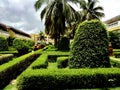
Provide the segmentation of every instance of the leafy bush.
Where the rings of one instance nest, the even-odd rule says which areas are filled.
[[[58,50],[62,50],[65,51],[70,49],[69,46],[70,42],[68,38],[66,37],[62,37],[60,41],[59,42],[58,46]]]
[[[120,49],[120,45],[119,34],[116,32],[111,32],[113,31],[109,32],[109,42],[111,42],[113,48],[116,49]]]
[[[17,49],[20,55],[28,53],[28,52],[33,50],[34,44],[34,42],[30,40],[22,39],[14,39],[13,43],[13,47]]]
[[[0,56],[0,65],[11,60],[12,60],[13,56],[13,54],[4,54]]]
[[[56,90],[73,89],[90,88],[100,88],[115,87],[119,86],[120,80],[120,69],[118,68],[99,68],[97,69],[53,69],[55,70],[49,69],[51,70],[43,69],[38,69],[32,70],[34,69],[28,69],[20,75],[17,79],[18,83],[17,84],[18,90],[49,90]]]
[[[115,57],[110,57],[110,61],[112,66],[115,67],[119,67],[120,69],[120,59],[114,58]]]
[[[68,65],[68,61],[69,57],[58,57],[57,60],[57,67],[60,68],[66,68]]]
[[[56,51],[57,49],[57,47],[56,49],[54,45],[47,45],[46,47],[46,51]]]
[[[32,67],[34,69],[47,68],[48,64],[47,58],[48,60],[48,55],[47,54],[43,54],[39,56],[32,64],[32,65],[29,66]]]
[[[82,23],[79,25],[74,38],[74,41],[72,45],[71,52],[71,59],[69,61],[69,67],[72,68],[83,68],[88,67],[92,68],[99,67],[110,67],[109,54],[108,39],[106,29],[104,25],[100,21],[96,20],[91,20],[93,21],[86,21]]]
[[[14,59],[9,62],[5,63],[1,65],[0,66],[0,89],[1,89],[7,85],[7,83],[8,85],[10,81],[15,78],[27,68],[38,56],[36,53],[30,52],[32,53],[29,53]]]
[[[0,37],[0,51],[4,51],[8,50],[8,45],[7,41],[4,37]]]

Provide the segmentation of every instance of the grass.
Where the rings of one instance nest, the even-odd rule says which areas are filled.
[[[48,64],[48,68],[46,69],[57,69],[57,63],[55,61],[54,63],[50,63]]]

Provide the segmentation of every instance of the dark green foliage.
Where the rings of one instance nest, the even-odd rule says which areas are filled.
[[[69,57],[58,57],[57,60],[57,67],[60,68],[66,68],[68,65],[68,61]]]
[[[13,47],[17,49],[20,55],[22,55],[28,53],[28,52],[33,50],[34,42],[30,40],[22,39],[14,39],[13,43]]]
[[[120,68],[120,59],[119,58],[111,57],[110,56],[110,60],[111,66]]]
[[[0,56],[0,65],[11,60],[12,60],[13,56],[13,54],[4,54]]]
[[[29,53],[14,59],[11,61],[4,64],[0,65],[0,89],[5,88],[3,87],[7,85],[8,84],[9,84],[10,81],[14,79],[28,67],[38,56],[36,53],[31,53],[33,52]]]
[[[8,45],[11,46],[13,45],[13,40],[16,38],[14,37],[9,36],[7,39]]]
[[[48,61],[48,55],[47,54],[43,54],[41,55],[32,63],[30,67],[32,67],[32,69],[38,69],[43,68],[47,68],[48,64],[48,63],[47,59]]]
[[[120,49],[120,45],[119,34],[116,32],[109,32],[109,42],[111,42],[113,48],[116,49]]]
[[[69,50],[69,46],[70,42],[68,38],[66,37],[62,37],[59,42],[58,49],[59,50],[63,50],[64,51]]]
[[[93,21],[86,21],[79,25],[75,35],[73,45],[72,43],[71,54],[71,59],[69,61],[69,67],[72,68],[83,68],[88,67],[92,68],[99,67],[110,67],[109,55],[108,40],[106,29],[104,25],[100,21],[96,20],[91,20]]]
[[[18,84],[17,83],[18,90],[57,90],[72,89],[95,88],[101,88],[116,87],[120,85],[120,69],[118,68],[99,68],[97,69],[54,69],[56,70],[38,69],[34,70],[32,69],[28,69],[17,78]]]
[[[4,51],[8,50],[8,45],[7,41],[4,37],[0,37],[0,51]]]

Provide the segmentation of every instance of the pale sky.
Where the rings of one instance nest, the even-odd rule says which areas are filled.
[[[37,13],[34,8],[34,4],[36,0],[0,0],[0,23],[2,23],[8,25],[25,32],[29,34],[34,33],[39,33],[40,31],[44,31],[44,22],[41,22],[40,17],[40,11],[41,11],[40,9]],[[120,0],[99,0],[99,1],[98,5],[102,6],[104,9],[105,16],[102,20],[104,21],[109,19],[115,16],[120,15]],[[75,7],[73,4],[72,7],[73,5],[75,9]]]

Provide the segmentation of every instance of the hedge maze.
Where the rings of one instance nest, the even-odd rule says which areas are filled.
[[[59,54],[57,58],[59,58],[56,60],[52,60],[51,58],[52,62],[50,62],[50,58],[48,61],[49,54],[51,53],[55,53],[56,55],[54,56],[57,56],[56,52],[48,52],[44,53],[39,57],[17,78],[18,83],[17,84],[18,90],[34,90],[32,89],[39,90],[45,90],[49,89],[56,90],[73,89],[90,88],[97,88],[114,87],[119,86],[120,80],[120,69],[118,68],[87,68],[75,69],[71,69],[67,66],[63,66],[65,65],[69,65],[67,64],[66,64],[69,59],[68,58],[70,57],[65,57],[70,53],[65,53],[63,54],[60,52],[57,53]],[[59,64],[60,68],[56,68],[49,69],[49,63],[54,63],[58,64],[57,65],[56,67],[57,67]],[[60,58],[60,53],[62,54]],[[61,61],[63,63],[60,63],[60,59]]]

